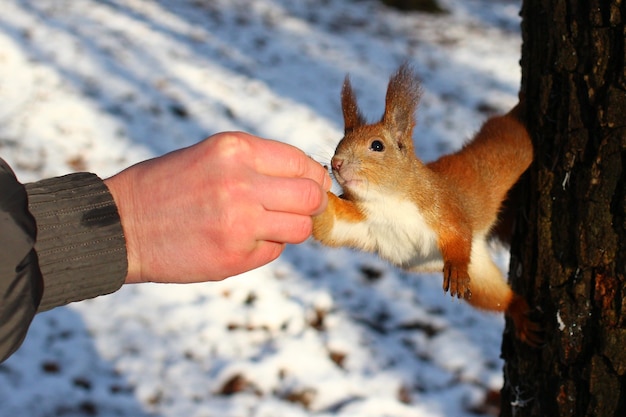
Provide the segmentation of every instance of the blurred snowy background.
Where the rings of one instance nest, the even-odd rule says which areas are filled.
[[[516,100],[520,76],[519,0],[440,0],[449,13],[438,15],[394,10],[374,0],[3,0],[0,15],[0,152],[24,182],[84,169],[106,177],[137,161],[189,145],[221,130],[242,130],[295,145],[326,164],[343,133],[339,94],[344,75],[350,74],[363,111],[371,120],[381,116],[387,79],[405,59],[413,63],[425,87],[414,135],[418,154],[426,161],[461,146],[490,114],[506,111]],[[502,382],[500,348],[503,317],[476,311],[442,293],[440,275],[408,275],[367,254],[323,248],[311,241],[291,247],[273,264],[223,282],[182,286],[146,284],[126,287],[115,294],[61,308],[37,316],[23,347],[0,367],[0,412],[1,416],[248,417],[393,417],[492,416]],[[506,253],[494,247],[503,269],[507,268]]]

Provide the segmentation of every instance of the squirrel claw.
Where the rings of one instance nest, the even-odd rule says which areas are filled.
[[[543,328],[535,322],[531,322],[529,318],[529,320],[523,328],[518,330],[517,327],[515,333],[517,338],[522,342],[534,348],[538,348],[542,347],[545,343],[545,338]]]
[[[514,319],[515,335],[517,339],[533,348],[541,348],[545,343],[545,333],[543,327],[531,318],[529,312],[526,312],[523,316],[523,318]]]
[[[469,300],[471,297],[470,282],[470,278],[466,268],[460,268],[451,264],[450,262],[446,262],[444,266],[443,275],[443,288],[444,292],[449,292],[452,297]]]
[[[517,294],[513,299],[506,312],[513,321],[516,338],[522,342],[534,348],[539,348],[545,344],[545,331],[541,324],[531,318],[531,314],[532,312],[525,300]]]

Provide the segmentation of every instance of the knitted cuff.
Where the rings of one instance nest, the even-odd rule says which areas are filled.
[[[103,181],[96,174],[86,173],[76,173],[64,176],[48,179],[25,185],[29,201],[29,209],[37,222],[37,238],[35,247],[44,281],[44,291],[42,300],[38,311],[43,311],[73,302],[111,293],[119,289],[124,282],[127,271],[127,256],[124,236],[118,211],[112,196]]]

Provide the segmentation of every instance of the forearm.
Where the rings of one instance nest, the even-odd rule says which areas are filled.
[[[37,228],[37,238],[35,246],[44,283],[43,297],[38,311],[44,311],[59,306],[113,292],[119,289],[124,282],[127,269],[127,259],[125,241],[118,212],[112,197],[103,181],[94,174],[84,173],[77,173],[61,177],[53,178],[26,184],[30,211],[36,220]]]

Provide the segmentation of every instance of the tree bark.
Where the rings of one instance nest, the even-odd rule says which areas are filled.
[[[626,416],[626,170],[626,28],[626,0],[524,0],[522,8],[522,91],[525,97],[527,123],[535,146],[535,160],[520,186],[522,198],[511,248],[510,276],[513,287],[528,299],[545,331],[545,345],[536,350],[514,340],[511,323],[507,323],[502,351],[505,362],[505,384],[503,388],[501,416],[595,416]]]

